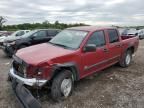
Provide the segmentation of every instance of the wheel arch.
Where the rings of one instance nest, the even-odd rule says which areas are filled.
[[[74,81],[76,81],[80,79],[79,74],[79,70],[76,64],[77,63],[69,62],[71,63],[58,64],[54,66],[51,76],[50,80],[54,80],[52,79],[57,75],[63,70],[70,70],[74,76]]]
[[[132,51],[132,53],[133,55],[135,51],[135,47],[133,46],[131,46],[127,48],[127,52],[128,50]]]

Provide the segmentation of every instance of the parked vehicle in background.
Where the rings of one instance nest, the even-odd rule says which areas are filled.
[[[19,30],[15,32],[8,36],[4,36],[0,37],[0,47],[3,47],[3,43],[9,41],[9,42],[20,38],[21,36],[29,32],[31,30]]]
[[[130,29],[127,28],[118,28],[119,34],[121,35],[125,35],[123,34],[127,35],[127,31]]]
[[[8,32],[6,31],[0,31],[0,36],[1,38],[2,34]]]
[[[0,37],[4,36],[8,36],[12,34],[14,32],[10,31],[6,31],[2,32],[1,30],[0,35]]]
[[[142,30],[139,30],[138,35],[140,39],[144,39],[144,29],[140,29]]]
[[[27,33],[31,31],[29,30],[20,30],[13,33],[13,34],[9,36],[4,39],[5,42],[16,40],[20,38],[22,38],[20,37]]]
[[[3,50],[7,56],[11,57],[18,49],[24,48],[29,46],[38,44],[42,43],[47,42],[51,39],[58,33],[61,31],[58,29],[37,29],[39,30],[34,30],[22,36],[16,40],[10,41],[6,41],[4,42],[4,46]]]
[[[111,66],[117,63],[122,67],[128,67],[131,63],[132,59],[132,55],[134,54],[138,47],[139,41],[138,37],[132,37],[124,38],[120,36],[118,31],[116,28],[110,27],[103,28],[99,28],[92,26],[86,26],[84,27],[75,27],[64,30],[58,34],[52,39],[47,43],[42,44],[29,47],[19,50],[13,58],[14,59],[10,70],[9,75],[11,80],[16,79],[16,83],[22,82],[26,85],[32,87],[37,87],[42,88],[40,87],[46,86],[51,89],[51,94],[52,98],[56,101],[67,98],[72,93],[74,85],[74,81],[77,81],[87,76]]]
[[[135,29],[130,29],[132,28],[128,29],[125,29],[121,35],[128,36],[138,36],[138,31]]]

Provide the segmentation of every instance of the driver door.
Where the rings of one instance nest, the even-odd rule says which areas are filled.
[[[47,34],[48,35],[46,30],[41,30],[39,31],[34,34],[33,34],[31,42],[33,45],[36,44],[45,43],[43,42],[48,42],[47,38]]]
[[[108,58],[108,49],[106,45],[106,42],[105,35],[104,31],[97,31],[93,33],[88,40],[86,44],[86,45],[89,44],[94,44],[98,47],[96,47],[96,51],[92,52],[83,52],[82,56],[83,70],[83,74],[82,72],[83,76],[82,74],[83,77],[95,72],[101,69],[107,65],[106,61]]]

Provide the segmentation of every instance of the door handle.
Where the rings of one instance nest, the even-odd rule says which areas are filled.
[[[110,51],[106,48],[104,48],[103,50],[104,52],[108,52]]]

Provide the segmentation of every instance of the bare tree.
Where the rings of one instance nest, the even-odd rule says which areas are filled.
[[[7,21],[6,20],[4,17],[0,16],[0,30],[2,30],[2,28],[3,24]]]

